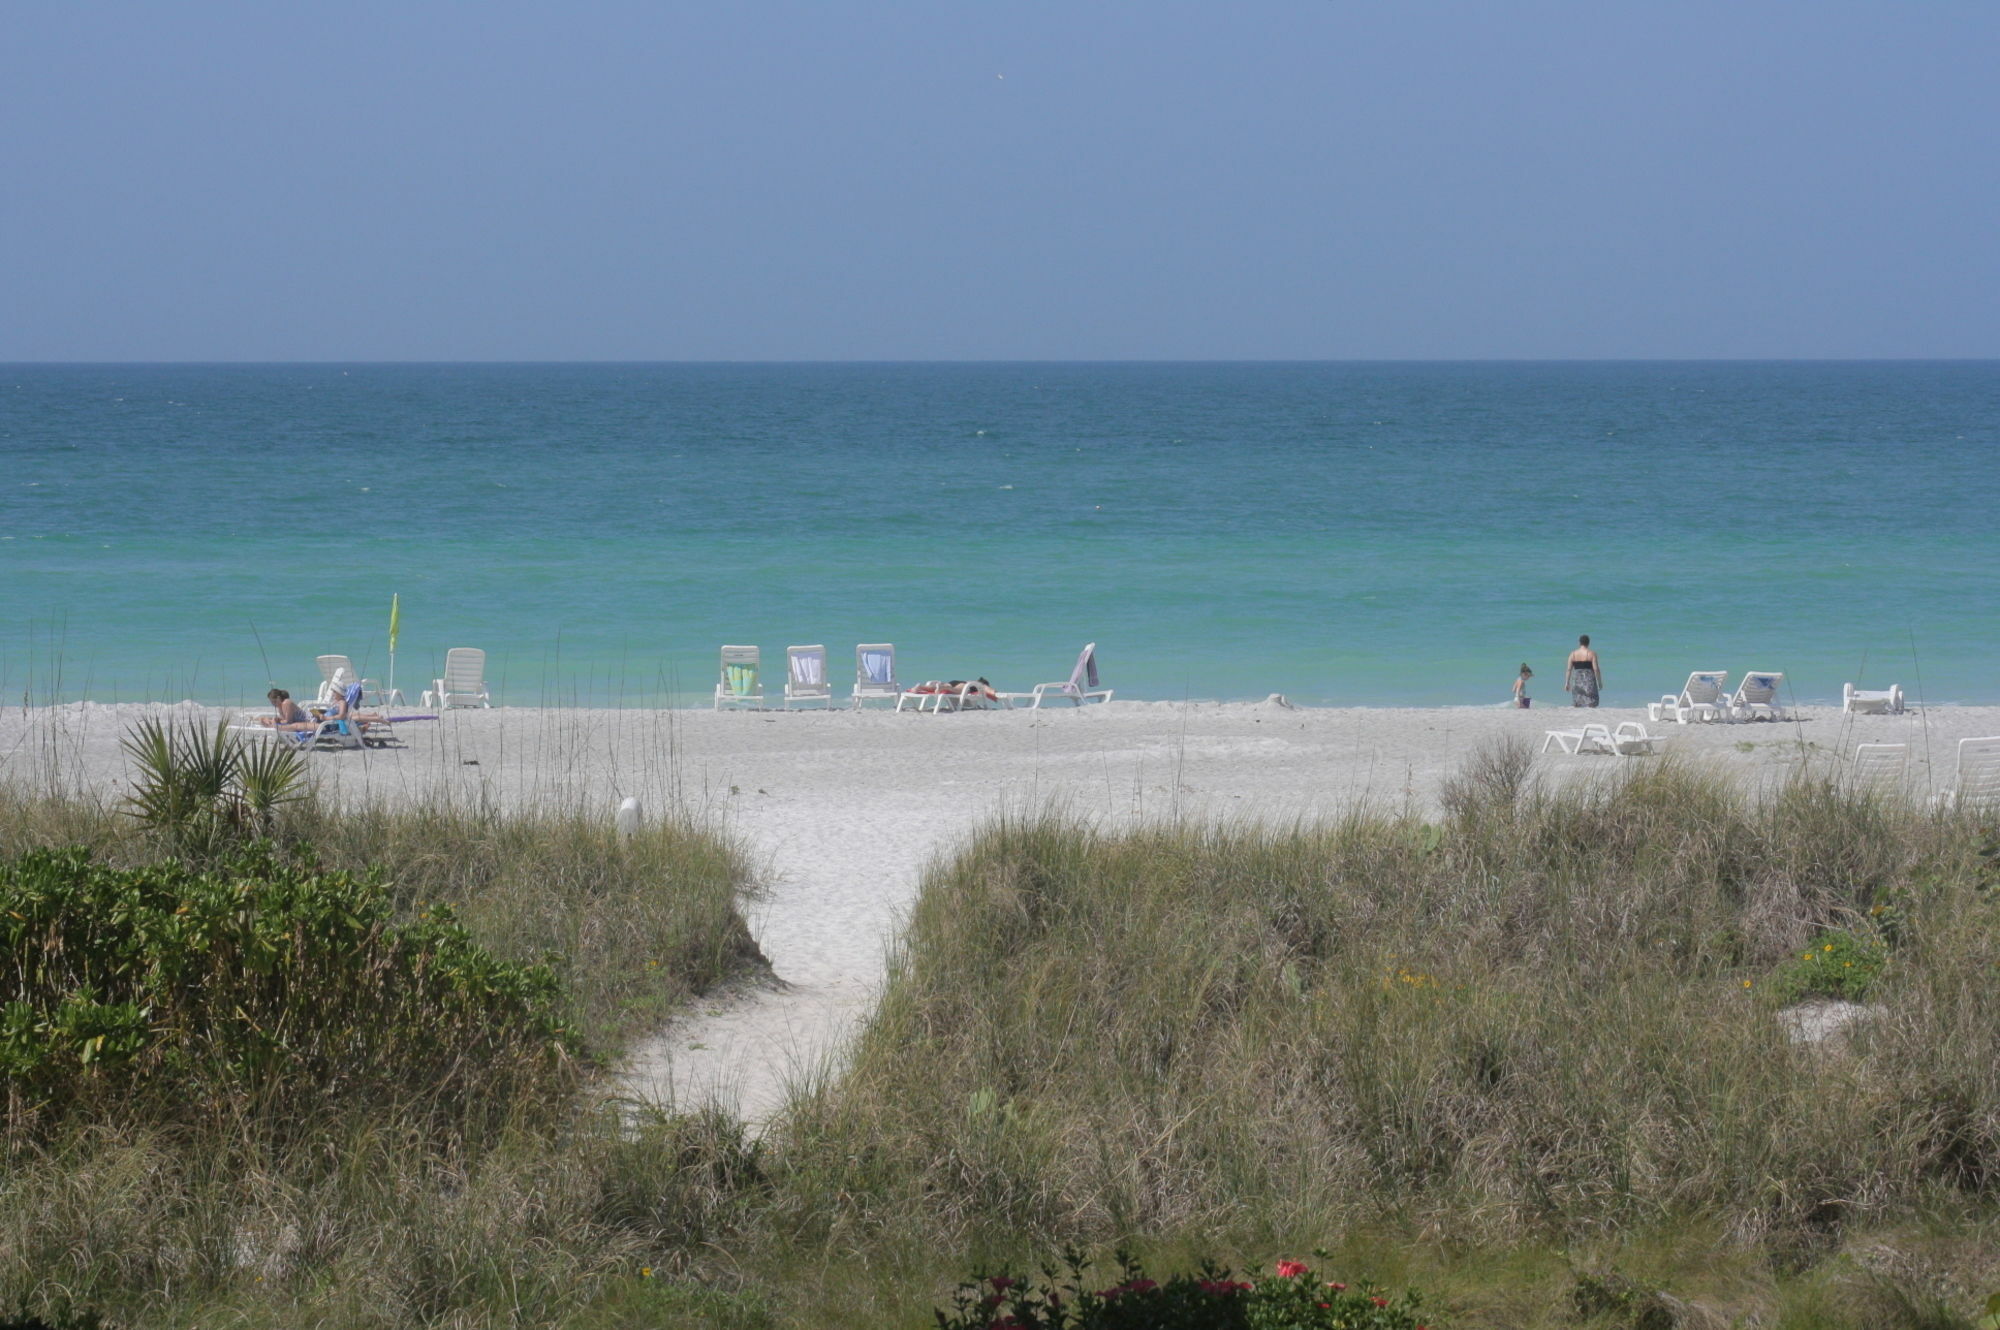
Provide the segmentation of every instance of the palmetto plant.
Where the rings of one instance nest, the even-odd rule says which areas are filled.
[[[213,730],[150,719],[141,721],[121,744],[139,771],[125,810],[165,840],[178,854],[206,858],[247,839],[269,835],[278,807],[305,795],[305,772],[301,752],[273,745],[247,746],[229,736],[226,725],[219,722]]]

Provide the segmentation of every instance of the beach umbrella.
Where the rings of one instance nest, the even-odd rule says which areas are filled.
[[[394,679],[394,659],[399,631],[400,616],[399,611],[399,594],[392,593],[392,605],[389,619],[388,636],[389,670],[388,690],[390,696],[395,696]]]

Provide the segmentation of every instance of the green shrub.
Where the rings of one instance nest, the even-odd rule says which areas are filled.
[[[1771,994],[1778,1002],[1792,1002],[1811,997],[1822,997],[1855,1002],[1863,1001],[1888,963],[1889,950],[1878,936],[1843,930],[1832,930],[1818,934],[1805,949],[1779,969],[1771,984]]]
[[[558,1073],[565,1062],[559,986],[548,967],[501,961],[475,943],[446,910],[397,926],[377,880],[316,871],[258,848],[205,872],[173,860],[142,869],[114,870],[75,850],[33,852],[0,867],[0,1071],[14,1107],[124,1104],[177,1115],[251,1101],[302,1102],[438,1099]]]

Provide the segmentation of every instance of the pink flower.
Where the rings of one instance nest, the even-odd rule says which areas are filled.
[[[1378,1308],[1385,1308],[1389,1305],[1386,1299],[1378,1296],[1371,1298],[1371,1303]]]
[[[995,1290],[1002,1291],[1017,1285],[1019,1281],[1011,1277],[1001,1275],[992,1277],[987,1281]]]
[[[1327,1282],[1326,1287],[1337,1292],[1346,1291],[1347,1285],[1342,1282]]]
[[[1306,1274],[1309,1268],[1305,1263],[1291,1260],[1281,1260],[1276,1263],[1276,1273],[1279,1277],[1292,1278]]]

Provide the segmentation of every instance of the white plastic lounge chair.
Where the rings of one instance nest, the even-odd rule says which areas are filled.
[[[824,645],[791,645],[787,649],[787,679],[785,684],[783,705],[787,710],[796,705],[820,703],[830,707],[833,701],[832,687],[826,673],[826,650]]]
[[[1037,684],[1027,693],[997,693],[1001,706],[1012,707],[1016,701],[1028,700],[1031,709],[1038,709],[1047,698],[1067,698],[1076,706],[1092,699],[1107,702],[1113,697],[1113,690],[1099,687],[1099,676],[1094,643],[1087,643],[1080,653],[1069,678],[1064,681]]]
[[[1684,724],[1698,721],[1713,721],[1726,717],[1728,705],[1723,696],[1728,671],[1697,671],[1691,673],[1679,695],[1663,695],[1659,702],[1648,704],[1648,719],[1656,723],[1671,720]]]
[[[1954,787],[1937,795],[1938,802],[1960,806],[1986,807],[2000,805],[2000,736],[1965,738],[1959,741]]]
[[[959,681],[954,688],[949,682],[932,680],[905,691],[898,698],[896,710],[900,712],[909,707],[917,711],[930,710],[935,714],[943,711],[984,710],[991,706],[988,686],[977,680]],[[991,699],[1004,699],[1004,695],[992,693]],[[1008,703],[1002,700],[998,703],[1004,708]]]
[[[322,703],[330,703],[340,694],[334,680],[337,674],[342,676],[341,684],[358,680],[364,686],[364,696],[369,705],[388,705],[390,699],[384,695],[377,680],[361,677],[346,655],[329,654],[316,657],[316,663],[323,678],[315,700]]]
[[[306,710],[313,723],[312,728],[287,730],[256,722],[230,725],[231,731],[274,741],[282,746],[306,750],[318,748],[343,749],[358,749],[364,746],[363,728],[357,723],[344,722],[333,718],[325,712],[325,704],[315,702]]]
[[[856,676],[851,701],[852,708],[860,709],[866,701],[876,700],[900,702],[902,690],[895,676],[895,647],[888,643],[863,644],[856,646]]]
[[[1879,797],[1899,793],[1904,785],[1907,763],[1908,745],[1903,743],[1866,743],[1857,745],[1851,775],[1852,786],[1857,792]]]
[[[1900,685],[1892,685],[1888,690],[1860,690],[1851,682],[1843,684],[1843,712],[1853,714],[1902,714],[1905,708],[1905,697]]]
[[[423,694],[424,705],[445,709],[472,707],[486,708],[491,706],[490,693],[484,678],[485,653],[482,649],[455,647],[447,651],[443,677],[434,681],[432,689]]]
[[[1608,753],[1613,751],[1613,736],[1609,727],[1600,723],[1592,723],[1575,730],[1551,730],[1545,732],[1545,740],[1541,752],[1546,753],[1553,746],[1570,755],[1580,755],[1584,753]]]
[[[1747,721],[1761,719],[1777,721],[1787,718],[1778,694],[1784,679],[1783,672],[1760,673],[1750,672],[1745,674],[1734,695],[1724,699],[1728,719],[1735,721]]]
[[[719,710],[726,706],[751,706],[761,708],[764,700],[761,682],[761,651],[757,646],[723,645],[720,651],[720,673],[714,696],[714,708]]]
[[[927,681],[908,690],[903,691],[898,697],[895,710],[900,713],[907,708],[920,712],[927,710],[938,713],[946,709],[957,710],[964,695],[963,687],[956,690],[947,689],[941,681]]]
[[[1642,756],[1658,752],[1667,741],[1668,736],[1650,734],[1643,723],[1636,721],[1627,721],[1619,724],[1611,736],[1610,745],[1612,751],[1621,756]]]

